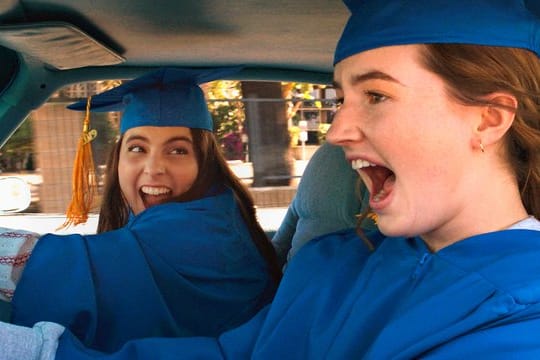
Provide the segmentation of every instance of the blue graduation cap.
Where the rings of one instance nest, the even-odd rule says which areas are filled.
[[[385,46],[426,43],[454,43],[512,47],[528,49],[540,56],[540,0],[384,0],[343,0],[352,13],[339,41],[334,56],[334,65],[348,56],[367,50]]]
[[[205,69],[181,68],[162,68],[127,82],[117,87],[94,96],[90,99],[89,111],[94,112],[123,111],[120,128],[122,134],[130,128],[142,126],[182,126],[190,128],[198,128],[213,131],[213,124],[203,92],[199,85],[210,81],[217,80],[238,72],[242,66]],[[87,110],[87,101],[83,100],[67,106],[69,109],[83,111]]]

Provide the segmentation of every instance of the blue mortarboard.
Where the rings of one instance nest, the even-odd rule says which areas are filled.
[[[130,128],[142,126],[181,126],[200,129],[213,130],[213,124],[202,89],[199,84],[219,79],[238,72],[242,66],[207,69],[170,68],[162,68],[127,82],[119,86],[92,97],[90,107],[90,112],[123,111],[120,128],[122,134]],[[68,106],[68,109],[85,111],[87,101],[83,100]]]
[[[454,43],[512,47],[529,49],[540,56],[540,0],[343,0],[352,13],[338,43],[334,56],[334,65],[348,56],[367,50],[385,46],[422,43]]]

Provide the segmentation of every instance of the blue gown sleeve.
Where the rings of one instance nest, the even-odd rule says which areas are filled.
[[[203,337],[179,338],[151,338],[135,340],[128,342],[118,351],[114,353],[103,353],[93,350],[84,347],[79,340],[67,330],[60,338],[55,360],[61,360],[75,359],[82,360],[90,359],[99,360],[138,360],[153,359],[157,360],[200,359],[210,360],[219,359],[247,359],[252,357],[259,333],[263,325],[268,312],[267,306],[248,322],[237,328],[224,333],[219,338]]]
[[[93,342],[96,328],[96,300],[95,287],[92,274],[92,265],[82,235],[72,235],[64,237],[52,235],[45,235],[37,244],[32,257],[23,275],[36,273],[28,280],[23,276],[18,286],[12,305],[12,323],[25,326],[32,326],[39,321],[53,321],[70,327],[87,342]],[[48,313],[41,319],[34,314],[40,313],[45,308]],[[41,250],[42,246],[46,249],[42,254]]]

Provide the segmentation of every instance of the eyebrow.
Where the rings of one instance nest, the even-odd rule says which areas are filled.
[[[183,141],[187,142],[191,144],[193,143],[192,139],[186,136],[175,136],[170,138],[165,141],[165,145],[176,141]],[[146,142],[150,141],[148,137],[141,135],[135,134],[126,138],[126,142],[137,140]]]
[[[167,140],[166,143],[169,143],[177,141],[184,141],[189,143],[193,143],[192,139],[186,136],[176,136]]]
[[[403,85],[398,80],[391,76],[383,72],[374,70],[373,71],[369,71],[365,73],[354,75],[351,78],[350,82],[353,87],[363,82],[371,80],[382,80],[389,81]],[[341,83],[334,79],[333,84],[334,88],[341,89]]]

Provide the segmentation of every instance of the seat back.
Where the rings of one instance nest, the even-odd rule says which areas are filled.
[[[367,201],[368,195],[366,189],[360,181],[357,174],[346,159],[341,148],[324,142],[316,151],[307,165],[298,187],[297,192],[290,205],[283,221],[272,239],[282,265],[292,258],[307,241],[324,234],[356,226],[356,215],[361,212],[363,201]]]

